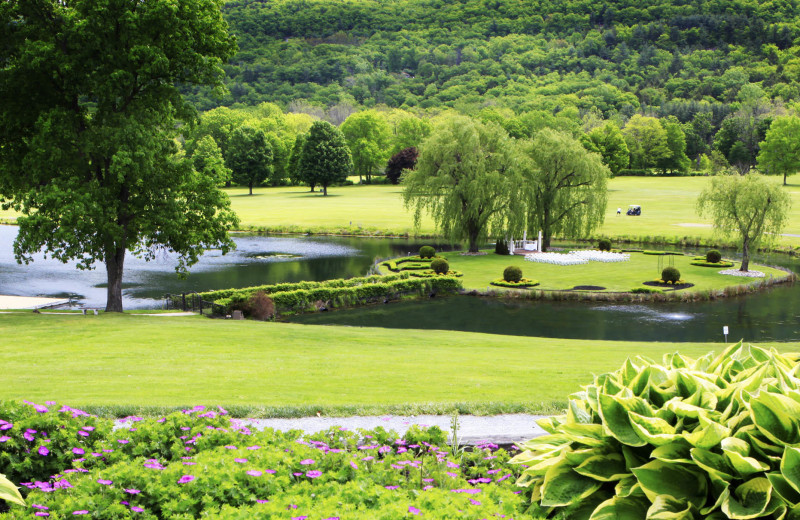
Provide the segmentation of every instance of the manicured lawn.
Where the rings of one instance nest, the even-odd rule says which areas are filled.
[[[488,413],[512,410],[553,411],[553,404],[562,405],[570,394],[589,381],[592,374],[618,368],[627,356],[641,354],[660,359],[661,354],[678,350],[692,356],[723,348],[721,344],[638,343],[514,337],[459,332],[354,328],[216,320],[197,317],[153,317],[129,315],[71,316],[47,316],[27,314],[0,314],[0,357],[3,361],[0,399],[55,400],[77,406],[111,406],[109,413],[118,413],[117,405],[148,406],[182,406],[198,404],[248,405],[243,414],[312,414],[318,410],[348,414],[429,411],[445,413],[452,409],[451,403],[467,403],[461,411]],[[786,351],[798,348],[793,344],[784,344]]]
[[[681,255],[669,256],[646,255],[642,253],[630,253],[630,261],[615,263],[590,262],[585,264],[563,266],[526,261],[522,255],[507,256],[491,253],[481,256],[464,256],[458,253],[443,253],[452,269],[463,272],[463,284],[466,289],[486,289],[492,281],[502,277],[503,270],[510,265],[520,266],[525,278],[537,280],[541,283],[535,288],[549,290],[562,290],[588,285],[604,287],[611,292],[626,292],[636,287],[643,287],[642,282],[654,280],[660,278],[659,259],[663,268],[669,264],[672,257],[674,266],[680,271],[684,281],[696,285],[683,291],[701,291],[751,283],[754,279],[717,274],[722,269],[689,265],[693,257]],[[773,268],[751,264],[751,270],[759,270],[770,276],[780,277],[787,276],[785,272]],[[390,272],[382,266],[383,272]]]
[[[397,234],[414,233],[412,215],[404,209],[400,195],[400,186],[385,185],[357,186],[331,187],[328,198],[316,193],[311,193],[304,187],[256,188],[253,196],[248,196],[246,187],[228,189],[234,207],[246,228],[263,228],[275,231],[351,232],[380,230]],[[652,237],[659,236],[682,237],[710,237],[712,233],[709,220],[698,218],[695,212],[695,200],[709,179],[705,177],[621,177],[610,180],[608,204],[605,223],[597,233],[610,236]],[[800,235],[800,179],[791,176],[788,188],[794,203],[784,234]],[[642,215],[638,217],[616,216],[617,206],[626,211],[629,204],[642,205]],[[435,232],[432,220],[425,218],[419,231],[427,235]],[[786,245],[800,246],[800,237],[781,237],[779,243]],[[16,216],[10,212],[0,211],[0,219],[10,219]]]

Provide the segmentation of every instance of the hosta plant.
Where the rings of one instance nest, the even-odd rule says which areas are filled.
[[[677,354],[666,355],[661,364],[639,357],[627,361],[619,370],[597,376],[583,390],[571,396],[566,414],[538,422],[549,434],[523,444],[524,451],[510,461],[527,466],[517,483],[531,489],[533,508],[552,518],[604,520],[637,520],[800,519],[800,371],[797,354],[784,354],[739,342],[715,358],[711,353],[696,360]]]
[[[0,500],[4,500],[9,503],[12,503],[24,506],[26,505],[17,487],[2,474],[0,474]]]

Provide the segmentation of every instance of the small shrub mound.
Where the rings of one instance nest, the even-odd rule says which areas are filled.
[[[534,287],[539,285],[539,281],[525,278],[521,278],[518,282],[513,282],[502,279],[495,280],[489,283],[492,285],[500,287],[520,289]]]
[[[723,259],[721,254],[718,250],[712,249],[706,252],[705,258],[706,262],[711,263],[718,263]]]
[[[549,434],[523,444],[524,451],[509,462],[526,468],[517,483],[531,491],[533,516],[570,519],[793,519],[800,508],[800,384],[796,369],[799,354],[784,354],[739,342],[715,358],[712,353],[695,360],[676,353],[665,355],[661,365],[643,357],[629,358],[619,370],[596,376],[591,384],[572,396],[565,415],[537,421]]]
[[[434,271],[436,274],[441,275],[447,274],[449,270],[449,263],[445,259],[441,258],[437,258],[432,261],[430,265],[430,269]]]
[[[503,274],[503,280],[507,282],[519,282],[522,278],[522,271],[520,267],[516,266],[509,266],[504,269]]]
[[[263,321],[270,319],[275,316],[275,306],[273,300],[267,296],[264,291],[258,290],[250,298],[248,302],[248,307],[247,311],[252,318]]]
[[[495,254],[502,255],[509,255],[510,251],[508,247],[508,243],[502,240],[497,240],[495,246]]]
[[[611,244],[610,240],[605,239],[601,239],[598,243],[598,249],[601,251],[611,251]]]
[[[425,258],[433,258],[435,254],[435,249],[431,246],[422,246],[419,251],[419,256],[424,259]]]
[[[674,284],[680,281],[680,271],[676,268],[671,266],[667,266],[662,270],[661,279],[666,283],[670,283]]]

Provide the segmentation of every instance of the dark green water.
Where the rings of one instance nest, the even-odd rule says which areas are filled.
[[[710,302],[684,303],[628,304],[573,302],[517,302],[467,296],[455,296],[424,301],[412,301],[293,317],[291,321],[299,323],[386,327],[390,328],[441,329],[525,336],[638,341],[723,341],[722,326],[729,326],[729,340],[766,341],[800,341],[800,284],[776,286],[760,293]],[[758,260],[773,265],[781,265],[800,273],[800,260],[782,255],[772,255]]]

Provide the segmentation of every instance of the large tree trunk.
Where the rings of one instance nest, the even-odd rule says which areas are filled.
[[[467,226],[468,242],[469,240],[468,253],[479,253],[479,247],[478,238],[480,233],[480,229],[476,224],[472,223],[468,223]]]
[[[787,174],[788,173],[784,172],[783,181],[783,185],[786,186],[787,184]]]
[[[310,184],[310,192],[312,192],[313,193],[315,188],[315,184]]]
[[[249,186],[249,195],[252,195],[253,193],[253,184],[251,181],[248,186]]]
[[[749,237],[745,237],[743,241],[743,256],[741,264],[740,271],[745,272],[749,271],[749,261],[750,257],[749,244]]]
[[[122,288],[123,268],[126,251],[124,247],[117,247],[107,251],[105,260],[107,272],[107,301],[106,312],[123,312],[122,297]]]
[[[323,185],[323,195],[326,196],[327,196],[327,185]]]

